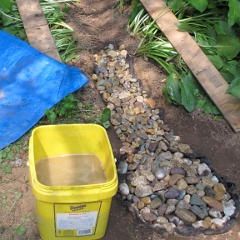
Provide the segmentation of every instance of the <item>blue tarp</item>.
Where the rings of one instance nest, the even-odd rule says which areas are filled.
[[[88,80],[81,71],[76,68],[65,65],[43,54],[23,41],[0,30],[0,150],[7,146],[18,139],[40,120],[43,116],[46,110],[49,109],[64,97],[82,87]]]

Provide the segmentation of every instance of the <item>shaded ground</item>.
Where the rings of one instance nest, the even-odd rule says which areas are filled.
[[[161,69],[145,59],[141,57],[135,57],[134,54],[138,44],[138,40],[130,37],[126,29],[130,9],[125,9],[123,15],[118,14],[118,0],[107,0],[103,1],[95,0],[79,0],[78,3],[74,3],[69,13],[68,20],[69,24],[73,27],[78,43],[83,49],[80,53],[80,58],[72,61],[71,65],[78,67],[90,78],[90,83],[77,93],[78,98],[85,103],[90,102],[101,109],[105,106],[95,87],[91,77],[94,71],[93,60],[93,54],[103,49],[108,43],[112,43],[117,47],[124,43],[130,55],[130,64],[132,71],[142,82],[143,89],[147,91],[150,96],[154,97],[162,111],[166,124],[175,131],[175,134],[180,136],[183,142],[190,144],[195,151],[208,157],[216,170],[222,175],[227,177],[236,184],[235,192],[240,194],[240,164],[238,163],[240,159],[240,134],[233,133],[226,121],[222,120],[213,121],[210,117],[197,112],[190,114],[180,107],[169,105],[162,96],[161,89],[164,85],[165,77],[165,73]],[[2,235],[0,230],[0,240],[19,240],[24,239],[37,240],[39,239],[34,212],[34,202],[28,180],[27,151],[21,151],[20,154],[23,163],[21,167],[13,169],[13,174],[3,174],[0,169],[0,181],[4,184],[0,184],[0,225],[6,228]],[[107,232],[103,240],[149,240],[174,239],[181,240],[186,238],[171,236],[168,238],[153,231],[140,223],[126,209],[116,197],[113,200]],[[223,235],[213,236],[203,236],[196,238],[189,238],[194,240],[207,239],[212,240],[239,239],[240,225],[239,219],[238,222],[230,232]],[[108,130],[115,156],[118,156],[118,151],[121,145],[113,129]],[[22,225],[26,228],[25,236],[17,235],[14,227]]]

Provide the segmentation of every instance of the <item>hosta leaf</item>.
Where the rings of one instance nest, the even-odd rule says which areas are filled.
[[[9,12],[11,10],[11,6],[12,4],[10,0],[0,0],[0,9],[1,9],[5,12]]]
[[[229,26],[232,26],[236,23],[240,23],[240,1],[238,0],[229,0],[229,5],[228,3],[229,8],[228,17],[228,22]]]
[[[221,57],[217,55],[207,55],[210,60],[214,65],[214,66],[218,69],[222,68],[223,64],[223,61]]]
[[[189,1],[193,7],[201,12],[204,12],[206,9],[208,5],[208,0],[189,0]]]
[[[235,97],[240,98],[240,76],[236,78],[235,78],[230,85],[226,93],[230,94]]]
[[[230,27],[229,26],[227,22],[225,21],[218,21],[214,26],[215,30],[218,36],[219,35],[235,35],[235,34],[232,28]]]
[[[181,100],[182,104],[188,112],[192,112],[196,106],[196,101],[195,90],[196,88],[194,82],[193,76],[189,73],[188,75],[183,78],[180,84],[181,92]]]
[[[220,56],[224,56],[225,57],[229,60],[230,60],[236,57],[240,51],[240,41],[237,37],[233,36],[219,35],[217,38],[217,46],[216,44],[217,50]]]
[[[181,104],[181,97],[180,86],[180,82],[178,78],[177,80],[177,76],[175,74],[171,74],[167,77],[166,82],[166,86],[167,92],[171,99],[176,102],[176,103]]]
[[[169,9],[170,7],[172,11],[175,12],[177,11],[185,5],[185,1],[181,0],[182,1],[176,0],[168,0],[167,2]]]

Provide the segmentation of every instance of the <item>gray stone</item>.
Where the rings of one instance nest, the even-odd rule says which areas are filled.
[[[170,172],[172,175],[176,174],[185,175],[185,170],[179,167],[174,167],[176,168],[172,168]]]
[[[179,195],[177,199],[180,200],[182,200],[186,194],[186,191],[184,190],[180,190],[179,193]]]
[[[129,193],[129,188],[127,184],[125,183],[121,183],[119,186],[119,190],[122,195],[127,196]]]
[[[17,157],[14,163],[15,166],[17,167],[21,167],[22,165],[22,161],[23,163],[22,159],[18,158]]]
[[[156,220],[157,220],[157,216],[154,214],[150,212],[151,213],[143,213],[142,215],[143,219],[147,222],[151,222],[150,223]]]
[[[175,152],[173,157],[175,158],[173,159],[179,159],[183,158],[184,154],[183,156],[183,153],[179,152]]]
[[[198,173],[199,175],[203,175],[203,174],[205,171],[210,172],[211,172],[211,170],[208,166],[207,164],[203,163],[201,164],[199,164],[198,167]]]
[[[156,221],[157,221],[157,223],[161,224],[165,224],[168,223],[168,219],[162,216],[159,216]]]
[[[128,167],[128,171],[132,171],[136,170],[139,164],[137,163],[131,163],[133,164],[129,164]]]
[[[143,176],[136,176],[138,177],[134,177],[131,182],[132,187],[133,186],[146,185],[148,184],[148,183],[147,179]]]
[[[184,200],[180,200],[177,205],[177,208],[184,209],[190,209],[191,205],[185,201]]]
[[[196,205],[202,207],[206,207],[206,205],[197,194],[193,194],[190,200],[190,202],[192,205]]]
[[[209,210],[209,215],[214,218],[222,218],[222,215],[220,211],[216,209],[212,208]]]
[[[212,178],[211,179],[214,184],[218,183],[219,181],[217,177],[216,176],[212,176]]]
[[[134,195],[133,196],[132,201],[135,203],[137,203],[141,200],[139,198]]]
[[[198,221],[192,224],[193,227],[197,229],[200,228],[206,228],[206,223],[205,225],[204,221],[200,220],[201,221]]]
[[[196,187],[194,185],[190,185],[186,188],[186,192],[191,195],[195,194],[197,191]]]
[[[177,216],[173,215],[169,215],[171,216],[168,216],[168,220],[176,225],[179,225],[180,221],[180,220]]]
[[[224,219],[214,218],[213,220],[212,218],[212,223],[216,225],[217,228],[223,228],[226,221],[226,219]]]
[[[208,213],[206,208],[200,208],[199,206],[193,205],[195,206],[191,206],[191,208],[190,208],[193,213],[201,219],[204,219],[207,215],[208,217]]]
[[[150,207],[151,209],[155,209],[160,207],[162,204],[162,202],[160,198],[154,198],[151,202]]]
[[[168,182],[164,181],[165,180],[161,180],[161,181],[156,183],[153,188],[153,192],[158,192],[158,191],[166,189],[168,186]]]
[[[209,197],[213,197],[214,198],[215,197],[215,193],[213,189],[212,188],[207,186],[207,187],[204,188],[205,195]]]
[[[166,210],[165,213],[165,215],[168,215],[174,212],[176,208],[175,205],[169,205]]]
[[[197,184],[199,182],[199,178],[197,177],[189,176],[185,178],[185,179],[188,184]]]
[[[160,158],[166,160],[171,160],[172,159],[172,155],[171,152],[167,151],[169,152],[161,152],[159,155]]]
[[[159,216],[163,216],[165,213],[167,208],[167,204],[164,204],[160,206],[158,210],[158,214]]]
[[[202,190],[198,190],[197,193],[198,196],[201,197],[205,196],[205,192]]]
[[[128,165],[126,161],[120,161],[118,165],[118,166],[117,170],[119,174],[126,174],[128,169]]]
[[[148,149],[150,152],[155,152],[159,144],[159,142],[151,142]]]
[[[178,202],[178,200],[176,199],[168,199],[167,201],[167,205],[174,205],[175,206]]]
[[[179,191],[172,187],[171,186],[165,194],[165,198],[170,199],[176,199],[179,195]]]
[[[223,207],[224,208],[224,212],[225,216],[229,216],[229,217],[233,215],[235,211],[236,207],[235,208],[235,204],[233,200],[231,200],[227,202],[224,202]]]
[[[135,190],[135,195],[138,197],[145,197],[151,195],[153,193],[152,188],[151,186],[147,185],[138,185]]]
[[[157,168],[155,171],[155,175],[158,180],[159,178],[159,180],[164,178],[166,176],[165,173],[164,169],[162,168]]]

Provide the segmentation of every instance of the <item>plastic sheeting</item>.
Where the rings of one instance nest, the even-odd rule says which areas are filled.
[[[81,71],[76,68],[65,65],[43,54],[26,43],[21,40],[10,35],[0,30],[0,150],[7,146],[18,139],[40,120],[43,116],[46,110],[49,109],[64,97],[82,87],[88,80]]]

